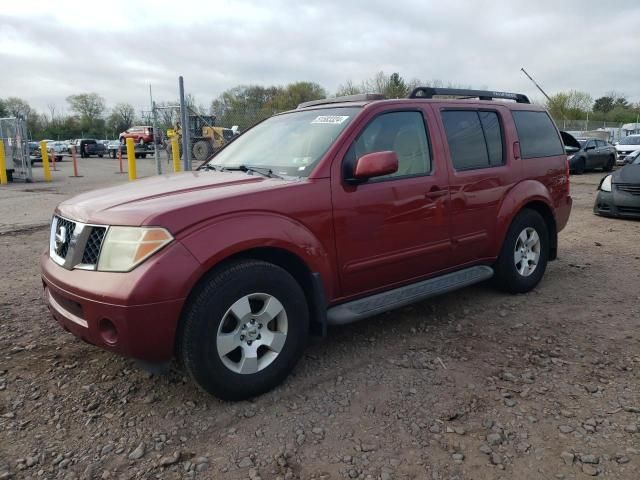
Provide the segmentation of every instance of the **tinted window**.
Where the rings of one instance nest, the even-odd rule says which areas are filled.
[[[431,160],[423,116],[420,112],[391,112],[379,116],[369,123],[350,148],[345,159],[345,165],[351,171],[357,159],[368,153],[383,151],[393,151],[397,154],[399,167],[397,172],[380,178],[427,174],[431,171]],[[344,172],[349,177],[350,172]]]
[[[503,164],[503,153],[502,136],[498,116],[496,112],[452,110],[441,112],[453,165],[456,170],[463,170],[488,167]]]
[[[490,163],[493,166],[503,164],[503,148],[500,124],[497,113],[493,112],[481,111],[479,114],[485,137]]]
[[[539,112],[514,110],[512,113],[518,134],[522,158],[529,158],[544,157],[565,154],[562,143],[553,123],[546,112]]]

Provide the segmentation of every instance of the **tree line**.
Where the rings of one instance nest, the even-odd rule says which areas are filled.
[[[117,138],[118,134],[135,124],[151,124],[150,112],[143,112],[137,115],[133,106],[127,103],[119,103],[108,109],[105,99],[97,93],[81,93],[65,98],[71,114],[61,114],[55,104],[48,104],[46,113],[36,111],[23,99],[15,97],[0,99],[0,117],[17,116],[25,118],[31,139],[66,139],[84,137],[107,138]],[[229,127],[236,125],[242,130],[276,113],[295,108],[299,103],[329,97],[329,92],[316,82],[300,81],[282,86],[240,85],[225,91],[210,103],[208,107],[198,103],[192,95],[187,95],[186,102],[192,113],[215,116],[217,126]],[[589,120],[625,123],[636,122],[640,113],[640,103],[632,104],[623,94],[612,92],[594,100],[588,92],[572,91],[555,93],[545,104],[555,120]],[[406,80],[397,71],[389,75],[379,71],[372,77],[358,83],[349,80],[339,86],[333,95],[338,96],[365,93],[381,93],[388,98],[404,98],[417,86],[460,88],[472,88],[468,85],[445,83],[439,80],[426,81],[417,79]],[[175,125],[178,120],[178,111],[175,107],[180,102],[158,102],[157,118],[159,128],[165,130]]]

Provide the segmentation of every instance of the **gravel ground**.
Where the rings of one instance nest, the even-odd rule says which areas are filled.
[[[345,327],[331,329],[327,338],[311,344],[296,370],[281,387],[252,401],[225,403],[200,392],[177,368],[159,377],[143,372],[132,362],[89,346],[61,330],[52,320],[42,302],[37,257],[47,243],[47,227],[6,229],[0,237],[2,258],[0,294],[0,478],[319,479],[577,479],[595,477],[637,480],[640,462],[640,222],[599,218],[590,213],[600,173],[573,177],[574,208],[569,225],[560,237],[560,259],[550,265],[541,286],[527,295],[508,296],[483,284]],[[53,192],[32,193],[64,198],[74,190],[61,181]],[[27,186],[13,185],[12,191],[19,196]]]

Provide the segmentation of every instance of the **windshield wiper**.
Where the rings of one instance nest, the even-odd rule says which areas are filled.
[[[218,169],[215,165],[206,163],[208,164],[201,165],[198,169],[198,170],[213,171],[218,171]]]
[[[271,168],[265,167],[261,167],[242,165],[232,167],[228,167],[222,166],[221,169],[223,171],[240,171],[244,172],[257,173],[266,177],[271,178],[283,178],[283,177],[274,173]]]

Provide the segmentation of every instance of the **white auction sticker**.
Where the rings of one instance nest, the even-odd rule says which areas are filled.
[[[350,116],[325,115],[327,116],[318,116],[310,123],[315,124],[340,124],[347,120]]]

